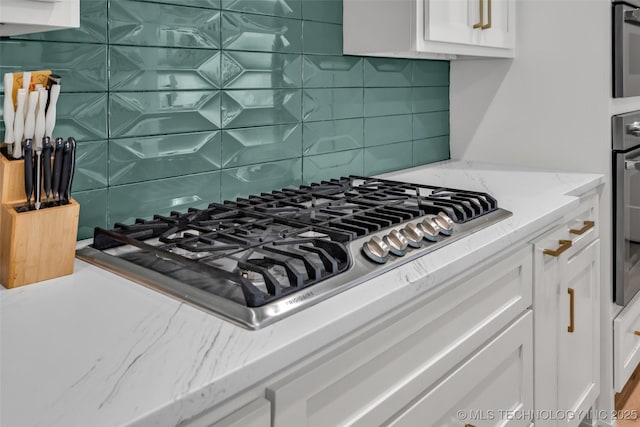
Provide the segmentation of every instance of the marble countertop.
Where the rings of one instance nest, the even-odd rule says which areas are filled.
[[[73,275],[20,288],[0,291],[0,426],[75,426],[174,425],[237,393],[388,311],[410,300],[495,253],[553,224],[578,205],[577,196],[604,183],[602,175],[546,172],[486,164],[448,161],[383,175],[392,179],[490,192],[499,202],[500,206],[513,212],[512,217],[340,294],[258,331],[246,330],[166,296],[78,260]]]

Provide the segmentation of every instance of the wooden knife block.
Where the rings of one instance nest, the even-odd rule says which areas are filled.
[[[8,288],[12,288],[71,274],[73,273],[79,214],[79,204],[73,199],[66,205],[19,213],[14,208],[26,204],[26,198],[24,194],[24,164],[22,160],[10,161],[0,154],[0,284]]]

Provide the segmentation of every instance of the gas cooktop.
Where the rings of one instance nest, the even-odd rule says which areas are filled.
[[[212,203],[205,209],[193,209],[137,220],[132,224],[116,223],[112,230],[95,228],[93,244],[77,251],[77,257],[201,308],[248,329],[258,329],[383,273],[508,217],[512,213],[498,207],[496,199],[485,193],[356,176],[350,176],[292,189],[286,189],[221,203]]]

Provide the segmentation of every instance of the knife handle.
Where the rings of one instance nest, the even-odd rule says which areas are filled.
[[[75,138],[69,137],[67,142],[70,144],[71,150],[69,154],[70,156],[70,163],[68,175],[69,176],[68,183],[64,190],[65,191],[64,196],[65,200],[69,201],[75,172],[76,154],[76,148],[77,144]]]
[[[42,168],[43,184],[45,195],[48,202],[51,192],[52,177],[51,174],[51,162],[52,146],[49,137],[45,137],[43,141],[42,162]]]
[[[56,122],[57,110],[57,104],[60,92],[60,84],[56,84],[51,87],[45,117],[45,136],[53,137],[53,131],[55,127]]]
[[[15,113],[14,122],[14,139],[15,143],[14,145],[13,156],[16,160],[22,157],[22,145],[24,133],[24,114],[27,92],[23,89],[19,89],[17,93],[17,108]]]
[[[33,191],[33,168],[32,145],[32,139],[26,139],[24,143],[23,149],[24,155],[24,173],[25,193],[28,206],[31,204],[31,198]]]
[[[26,140],[26,138],[33,139],[35,131],[35,119],[37,104],[39,97],[38,91],[31,91],[28,96],[28,105],[27,112],[24,124],[24,136]]]
[[[4,76],[4,89],[5,93],[4,102],[4,112],[5,133],[4,142],[11,144],[14,142],[14,134],[13,130],[14,126],[14,120],[15,114],[13,100],[13,73],[6,73]]]
[[[63,138],[56,138],[55,143],[55,154],[53,167],[52,182],[52,190],[54,198],[59,198],[60,190],[60,179],[62,170],[63,158]]]
[[[64,143],[63,154],[63,159],[62,170],[60,180],[60,184],[59,191],[61,202],[68,201],[67,194],[67,190],[69,185],[72,160],[71,144],[68,141]]]

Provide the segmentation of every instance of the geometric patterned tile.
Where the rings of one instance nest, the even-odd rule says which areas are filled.
[[[300,157],[302,149],[302,131],[300,123],[284,125],[224,130],[222,136],[222,167],[227,168],[267,162],[290,158]]]
[[[53,70],[62,77],[62,92],[98,92],[107,90],[107,49],[105,45],[53,42],[6,40],[0,39],[0,75],[10,72],[22,72],[28,70]],[[0,80],[0,88],[4,92],[4,82]]]
[[[220,131],[209,132],[185,133],[178,135],[167,135],[119,139],[112,139],[109,144],[109,185],[117,185],[212,171],[220,169]]]
[[[216,10],[125,0],[110,0],[109,21],[109,38],[111,44],[170,47],[205,48],[220,48],[220,12]]]
[[[239,12],[262,14],[290,18],[301,18],[301,0],[222,0],[222,9],[227,10],[231,10]]]
[[[221,67],[222,73],[221,79],[225,88],[241,89],[301,88],[301,78],[302,56],[295,54],[267,53],[257,52],[245,52],[225,51],[222,56],[222,63]]]
[[[257,90],[224,90],[222,98],[222,127],[229,128],[296,123],[300,121],[301,105],[301,91],[297,89],[261,89]]]
[[[148,92],[112,93],[110,97],[110,138],[123,137],[158,135],[200,131],[215,130],[220,127],[220,96],[218,91],[182,91],[178,92]]]
[[[308,184],[314,182],[347,176],[351,174],[360,175],[364,173],[363,155],[364,149],[355,149],[346,151],[309,156],[303,158],[303,181]]]
[[[222,49],[291,53],[300,53],[302,49],[302,21],[283,18],[259,15],[243,14],[231,12],[222,12]]]
[[[412,166],[412,141],[405,142],[364,148],[364,171],[365,175],[374,175],[401,169],[407,168]]]
[[[221,178],[222,200],[234,200],[239,197],[245,197],[251,194],[257,194],[288,187],[296,187],[300,185],[302,174],[302,162],[301,158],[264,163],[236,168],[221,170]]]
[[[303,71],[304,83],[304,88],[358,87],[362,87],[363,83],[363,58],[344,56],[313,55],[304,57],[304,67]]]
[[[178,90],[213,89],[220,87],[220,55],[218,50],[165,48],[130,46],[110,46],[110,77],[109,84],[112,91]]]
[[[303,156],[337,152],[358,148],[362,148],[364,144],[364,120],[361,118],[350,119],[315,122],[308,122],[304,123],[303,132]]]

